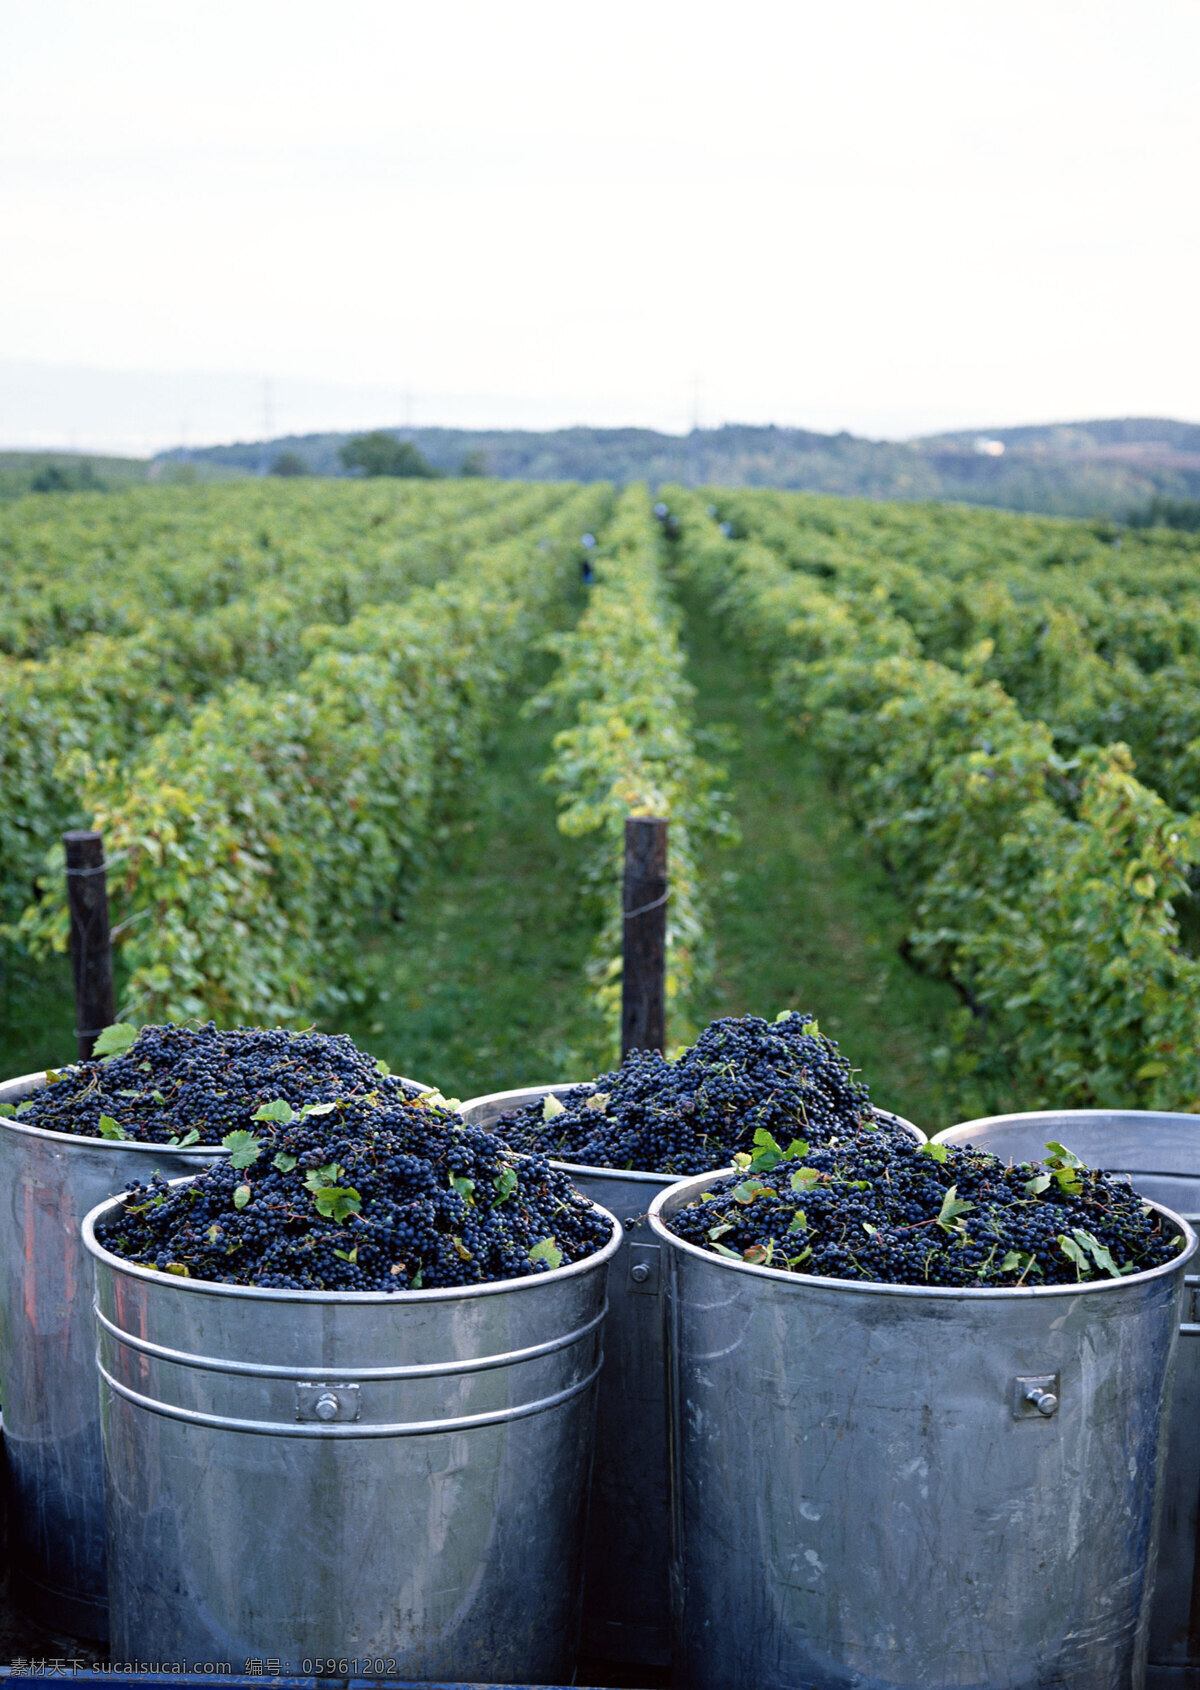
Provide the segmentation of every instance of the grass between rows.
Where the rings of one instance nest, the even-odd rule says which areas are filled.
[[[959,1002],[951,986],[916,972],[899,954],[906,929],[905,910],[823,776],[812,749],[766,712],[761,663],[724,636],[716,620],[685,592],[689,677],[697,689],[695,716],[701,729],[725,723],[736,733],[738,750],[723,757],[743,844],[718,853],[709,865],[718,964],[708,1009],[711,1015],[754,1013],[770,1018],[783,1008],[811,1011],[867,1081],[873,1100],[932,1132],[961,1118],[937,1067],[935,1052],[950,1047],[950,1019]]]

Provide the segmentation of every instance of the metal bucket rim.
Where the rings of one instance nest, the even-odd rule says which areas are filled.
[[[394,1291],[319,1291],[233,1285],[170,1274],[129,1261],[108,1251],[95,1237],[95,1225],[102,1216],[122,1203],[125,1192],[102,1200],[82,1219],[81,1228],[84,1246],[99,1264],[170,1290],[235,1297],[260,1302],[297,1303],[308,1306],[337,1304],[395,1306],[452,1301],[557,1283],[590,1270],[612,1259],[624,1237],[621,1222],[612,1212],[588,1198],[588,1202],[611,1222],[613,1233],[603,1246],[576,1262],[553,1269],[477,1285]],[[183,1176],[168,1182],[171,1187],[188,1183],[197,1176]]]
[[[1185,1247],[1171,1261],[1120,1278],[1051,1286],[1018,1287],[982,1286],[941,1287],[899,1284],[795,1273],[722,1257],[675,1235],[665,1226],[662,1215],[673,1197],[672,1212],[708,1184],[737,1177],[742,1170],[727,1168],[679,1181],[654,1199],[647,1214],[650,1228],[661,1241],[723,1269],[752,1275],[801,1290],[807,1286],[879,1295],[929,1298],[940,1301],[966,1298],[999,1300],[1071,1296],[1111,1291],[1175,1273],[1195,1256],[1200,1240],[1187,1219],[1161,1204],[1150,1202],[1148,1206],[1177,1225]]]
[[[621,1169],[599,1165],[580,1164],[548,1158],[551,1168],[572,1175],[626,1180],[635,1183],[677,1184],[681,1177],[692,1177],[647,1170]],[[495,1103],[504,1099],[576,1089],[582,1086],[596,1087],[594,1080],[579,1082],[558,1082],[513,1088],[509,1090],[480,1095],[463,1101],[460,1105],[460,1113],[482,1104]],[[926,1135],[910,1121],[894,1112],[871,1105],[873,1113],[910,1128],[925,1143]]]
[[[16,1117],[0,1116],[0,1127],[27,1134],[45,1141],[62,1144],[75,1144],[121,1151],[161,1154],[166,1151],[186,1155],[195,1152],[223,1157],[231,1153],[221,1144],[205,1144],[197,1142],[185,1146],[163,1141],[149,1141],[107,1138],[48,1129]],[[29,1082],[29,1091],[34,1092],[46,1085],[46,1070],[0,1082],[3,1087],[15,1086]],[[436,1089],[397,1074],[397,1079],[417,1088],[418,1095]],[[81,1066],[76,1062],[54,1071],[61,1075]]]
[[[949,1134],[971,1130],[982,1131],[1020,1123],[1030,1124],[1068,1120],[1087,1124],[1117,1117],[1139,1123],[1151,1124],[1169,1122],[1180,1124],[1192,1121],[1200,1132],[1200,1113],[1122,1109],[1090,1109],[1019,1111],[975,1118],[946,1127],[933,1137],[932,1142],[944,1142]]]

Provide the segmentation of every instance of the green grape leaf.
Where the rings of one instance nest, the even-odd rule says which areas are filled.
[[[496,1194],[494,1206],[498,1205],[506,1201],[518,1187],[519,1179],[516,1170],[510,1167],[504,1167],[496,1177],[493,1183]]]
[[[289,1103],[283,1099],[276,1099],[271,1102],[260,1106],[251,1118],[256,1121],[268,1121],[277,1122],[284,1125],[290,1124],[296,1117]]]
[[[1031,1196],[1038,1196],[1052,1184],[1052,1175],[1048,1173],[1041,1173],[1033,1177],[1024,1183],[1024,1190]]]
[[[754,1149],[749,1168],[754,1172],[765,1172],[776,1166],[783,1158],[783,1153],[774,1137],[767,1129],[761,1127],[755,1130],[753,1141]]]
[[[798,1192],[811,1191],[821,1180],[821,1175],[818,1170],[807,1167],[801,1167],[794,1172],[790,1179],[791,1190]]]
[[[298,1161],[298,1156],[281,1151],[274,1156],[272,1164],[277,1170],[283,1173],[288,1173],[294,1170]]]
[[[331,1218],[340,1225],[353,1214],[359,1213],[361,1209],[361,1197],[358,1191],[352,1187],[324,1186],[314,1194],[314,1200],[318,1213],[327,1218]]]
[[[543,1120],[549,1120],[561,1113],[565,1112],[564,1105],[551,1093],[547,1093],[544,1098],[542,1108]]]
[[[943,1144],[939,1144],[932,1141],[928,1141],[919,1147],[918,1153],[929,1157],[939,1164],[943,1164],[946,1160],[949,1152],[949,1147]]]
[[[946,1191],[937,1220],[937,1225],[947,1232],[963,1230],[961,1217],[977,1207],[972,1201],[958,1200],[956,1185],[951,1185]]]
[[[231,1152],[230,1165],[236,1170],[247,1168],[261,1155],[261,1143],[251,1132],[240,1130],[227,1133],[222,1140],[222,1145]]]
[[[99,1119],[98,1127],[100,1135],[104,1138],[115,1140],[124,1140],[127,1136],[124,1130],[114,1118],[106,1114],[102,1114]]]
[[[140,1030],[130,1024],[117,1022],[104,1028],[97,1037],[93,1046],[93,1058],[114,1058],[122,1055],[135,1043]]]
[[[551,1269],[559,1268],[563,1259],[562,1253],[556,1244],[554,1236],[542,1240],[528,1251],[530,1261],[545,1261]]]
[[[344,1175],[344,1171],[340,1165],[334,1162],[314,1169],[309,1169],[305,1177],[305,1185],[308,1190],[315,1193],[325,1188],[337,1185]]]
[[[450,1185],[467,1204],[473,1203],[474,1181],[467,1177],[451,1175]]]
[[[1080,1270],[1089,1270],[1087,1251],[1074,1239],[1064,1234],[1058,1236],[1057,1241],[1064,1254]]]
[[[240,1211],[246,1207],[251,1198],[251,1186],[247,1183],[241,1183],[235,1189],[233,1195],[233,1203],[235,1208]]]

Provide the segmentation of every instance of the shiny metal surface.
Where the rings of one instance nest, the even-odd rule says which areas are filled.
[[[674,1447],[674,1588],[677,1683],[703,1690],[1142,1690],[1163,1459],[1162,1412],[1175,1351],[1183,1279],[1197,1249],[1195,1233],[1175,1216],[1187,1242],[1178,1260],[1150,1272],[1096,1285],[1020,1290],[928,1290],[799,1276],[725,1260],[673,1237],[662,1220],[721,1177],[709,1174],[681,1182],[653,1202],[648,1225],[665,1251]],[[1056,1376],[1059,1387],[1053,1414],[1013,1412],[1018,1380]]]
[[[647,1235],[646,1214],[653,1196],[677,1183],[677,1176],[553,1161],[588,1197],[619,1216],[626,1237],[610,1271],[604,1366],[600,1383],[584,1583],[583,1643],[587,1652],[608,1661],[663,1665],[671,1659],[669,1580],[670,1515],[666,1363],[663,1334],[661,1245]],[[463,1102],[460,1112],[475,1125],[491,1127],[501,1116],[550,1093],[561,1096],[582,1082],[560,1082],[488,1094]],[[882,1110],[880,1114],[903,1125],[922,1141],[925,1137],[913,1124]]]
[[[0,1382],[7,1435],[12,1561],[22,1603],[44,1624],[81,1637],[107,1636],[104,1505],[99,1418],[95,1380],[91,1266],[80,1236],[81,1220],[95,1204],[159,1170],[168,1179],[193,1173],[228,1154],[218,1146],[181,1149],[50,1132],[11,1118],[0,1117]],[[44,1072],[0,1082],[0,1102],[18,1103],[45,1084]]]
[[[1081,1110],[1032,1112],[982,1118],[959,1124],[936,1135],[937,1142],[961,1146],[971,1144],[1013,1161],[1029,1161],[1044,1155],[1048,1140],[1060,1141],[1090,1165],[1128,1175],[1135,1188],[1149,1200],[1172,1208],[1200,1231],[1200,1116],[1165,1112]],[[1152,1669],[1187,1668],[1200,1675],[1200,1310],[1196,1306],[1200,1279],[1191,1273],[1185,1296],[1169,1418],[1167,1469],[1156,1586],[1151,1611],[1149,1658]]]
[[[0,1377],[6,1438],[12,1564],[22,1604],[44,1623],[76,1635],[103,1638],[107,1633],[102,1465],[94,1359],[91,1267],[80,1237],[81,1220],[96,1203],[157,1170],[170,1178],[192,1172],[228,1154],[220,1149],[193,1147],[186,1150],[71,1136],[0,1117]],[[45,1083],[44,1073],[0,1083],[0,1102],[18,1103]]]
[[[87,1216],[82,1235],[95,1264],[107,1512],[112,1651],[121,1658],[234,1660],[277,1657],[299,1671],[306,1660],[386,1656],[400,1675],[420,1679],[545,1682],[570,1677],[578,1631],[583,1528],[608,1267],[620,1247],[620,1226],[604,1249],[580,1263],[523,1279],[461,1289],[383,1293],[284,1292],[184,1280],[125,1263],[96,1244],[94,1223],[116,1204],[104,1203]]]

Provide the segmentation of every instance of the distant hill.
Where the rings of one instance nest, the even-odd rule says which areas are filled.
[[[1200,498],[1200,425],[1162,419],[1114,419],[1053,425],[964,431],[900,443],[772,426],[729,425],[678,436],[647,429],[575,428],[546,432],[419,428],[388,431],[412,442],[442,473],[456,474],[468,454],[481,454],[488,473],[506,478],[680,482],[732,486],[769,486],[877,498],[950,500],[1071,516],[1123,518],[1155,498],[1190,502]],[[283,450],[297,452],[314,474],[341,474],[337,448],[351,436],[330,432],[160,454],[158,474],[185,460],[201,471],[258,473]]]

